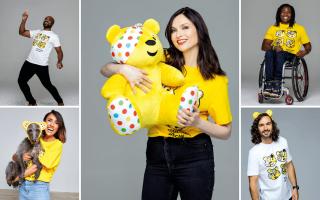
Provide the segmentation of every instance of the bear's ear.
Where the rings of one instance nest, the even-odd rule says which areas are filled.
[[[45,130],[47,126],[47,123],[45,122],[37,122],[37,123],[40,127],[41,131]]]
[[[149,19],[148,19],[144,22],[143,26],[146,27],[151,30],[156,34],[158,34],[160,31],[160,27],[159,23],[155,20],[151,18]]]
[[[25,131],[26,131],[28,127],[31,123],[32,122],[26,120],[24,121],[23,121],[22,125]]]
[[[266,113],[271,117],[272,117],[272,111],[273,110],[269,109],[265,111],[267,112]]]
[[[121,30],[120,26],[116,25],[111,26],[107,31],[106,34],[106,39],[111,45],[112,43],[116,37],[120,32]]]

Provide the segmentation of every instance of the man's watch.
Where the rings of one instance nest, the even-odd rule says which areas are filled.
[[[299,186],[297,185],[293,186],[292,185],[292,189],[296,189],[299,190]]]

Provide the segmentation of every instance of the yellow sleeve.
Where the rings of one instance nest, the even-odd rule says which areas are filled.
[[[212,102],[209,106],[208,108],[208,112],[210,116],[215,122],[217,124],[222,125],[229,124],[232,120],[232,116],[231,111],[228,94],[228,81],[227,77],[215,77],[216,79],[220,79],[215,83],[217,84],[213,92],[211,90],[212,98],[210,98]]]
[[[274,26],[270,26],[265,34],[264,39],[273,40],[274,40],[275,30]]]
[[[45,152],[39,156],[39,160],[42,165],[46,168],[49,169],[57,167],[60,162],[61,157],[62,153],[62,147],[63,147],[61,142],[58,142],[49,149],[45,149]]]
[[[304,27],[302,25],[301,28],[301,42],[302,44],[306,44],[310,42],[309,38],[306,32]]]

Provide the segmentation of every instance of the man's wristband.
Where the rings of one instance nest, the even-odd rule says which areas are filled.
[[[299,190],[299,186],[297,185],[293,186],[292,187],[293,191],[295,189]]]

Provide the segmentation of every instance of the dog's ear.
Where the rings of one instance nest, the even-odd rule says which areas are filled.
[[[45,122],[37,122],[37,123],[40,127],[41,131],[45,130],[47,126],[47,123]]]
[[[22,124],[23,127],[25,131],[26,131],[28,127],[32,122],[25,120],[27,121],[23,121]]]

